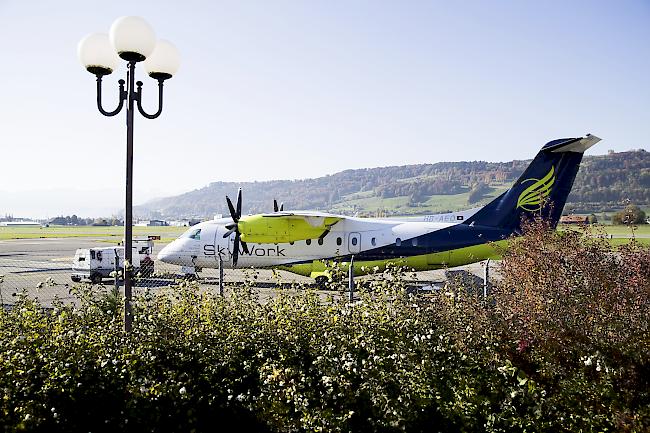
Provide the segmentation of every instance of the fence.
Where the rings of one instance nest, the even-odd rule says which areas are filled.
[[[6,307],[15,303],[16,295],[24,291],[28,296],[38,298],[43,306],[50,307],[56,298],[64,303],[77,302],[73,288],[78,283],[72,280],[73,273],[72,269],[73,241],[60,239],[44,239],[12,243],[5,241],[0,245],[0,304]],[[354,282],[374,277],[355,277],[350,283],[347,273],[341,276],[342,280],[325,288],[316,285],[313,279],[283,271],[270,269],[211,269],[204,268],[197,274],[196,279],[202,289],[229,296],[235,286],[245,284],[253,290],[258,291],[258,297],[262,302],[274,296],[277,290],[297,290],[307,288],[322,289],[329,294],[344,296],[353,299]],[[482,278],[484,270],[480,263],[458,270],[445,270],[409,273],[408,277],[414,289],[434,289],[444,286],[448,279],[461,280],[466,287],[472,286],[480,290],[483,286]],[[137,275],[134,282],[134,294],[148,290],[161,290],[172,287],[188,277],[182,273],[181,267],[156,261],[152,275]],[[109,276],[94,284],[87,280],[82,281],[91,285],[99,291],[115,287],[123,292],[122,282],[119,277]]]

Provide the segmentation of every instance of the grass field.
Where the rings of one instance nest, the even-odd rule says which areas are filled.
[[[123,227],[117,226],[106,227],[96,226],[69,226],[31,227],[21,227],[11,226],[9,227],[0,227],[0,240],[21,239],[58,238],[70,238],[74,237],[83,238],[106,238],[118,242],[123,238],[124,232]],[[156,235],[160,236],[162,241],[169,241],[174,239],[187,230],[187,227],[138,227],[133,227],[133,236],[141,236]]]
[[[639,244],[650,245],[650,225],[641,225],[632,227],[615,225],[603,225],[597,224],[590,227],[589,229],[592,235],[598,235],[602,233],[611,237],[608,242],[613,245],[621,245],[630,242],[633,236]],[[575,225],[559,225],[557,229],[561,231],[568,230],[582,230],[581,226]]]

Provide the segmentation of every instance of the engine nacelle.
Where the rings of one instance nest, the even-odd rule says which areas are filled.
[[[342,218],[337,217],[292,215],[259,214],[241,217],[238,223],[238,230],[241,235],[241,240],[248,243],[286,243],[310,239],[315,239],[320,237]]]

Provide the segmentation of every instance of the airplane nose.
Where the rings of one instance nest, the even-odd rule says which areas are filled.
[[[172,259],[172,254],[171,247],[170,249],[171,244],[166,246],[158,253],[157,258],[160,261],[166,263],[171,263]]]

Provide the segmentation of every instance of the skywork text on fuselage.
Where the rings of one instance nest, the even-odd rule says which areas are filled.
[[[273,247],[251,246],[248,247],[248,253],[245,252],[241,246],[240,247],[239,256],[244,255],[262,257],[286,257],[285,250],[277,245]],[[217,255],[232,256],[232,252],[228,249],[222,246],[216,246],[212,244],[206,244],[203,249],[205,256],[213,256]]]

